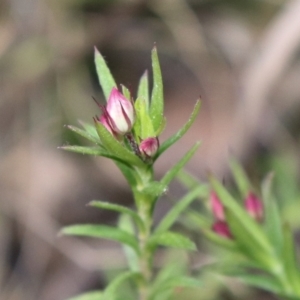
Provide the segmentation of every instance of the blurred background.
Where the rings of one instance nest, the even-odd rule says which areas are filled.
[[[117,81],[135,91],[139,78],[146,69],[151,70],[150,52],[155,42],[157,46],[164,78],[167,126],[161,141],[177,131],[187,120],[197,98],[202,97],[202,107],[200,115],[190,131],[174,148],[161,158],[157,165],[157,179],[188,150],[196,140],[202,140],[202,147],[187,166],[187,170],[202,180],[209,169],[223,179],[228,176],[228,158],[233,155],[243,162],[253,181],[258,183],[269,170],[275,170],[276,191],[284,215],[296,230],[300,226],[299,181],[300,71],[300,0],[45,0],[1,0],[0,5],[0,253],[0,300],[62,300],[85,290],[103,287],[110,272],[124,266],[124,258],[119,246],[110,242],[57,237],[58,230],[65,224],[96,222],[115,224],[116,216],[84,206],[93,198],[131,205],[132,199],[125,181],[112,163],[106,159],[61,152],[57,147],[64,144],[86,144],[64,128],[65,124],[77,125],[79,120],[92,123],[92,117],[100,112],[92,97],[104,101],[96,76],[93,60],[94,44],[105,57]],[[206,288],[188,299],[274,299],[269,295],[248,289],[235,281],[225,282],[207,279]],[[178,183],[174,183],[158,209],[158,216],[168,207],[168,198],[176,199],[182,191]]]

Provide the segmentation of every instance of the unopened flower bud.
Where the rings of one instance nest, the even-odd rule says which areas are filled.
[[[212,230],[217,234],[223,237],[232,239],[232,235],[229,227],[227,223],[223,221],[219,221],[218,219],[212,226]]]
[[[246,199],[245,200],[245,207],[250,216],[259,222],[263,220],[263,216],[264,212],[263,205],[261,201],[254,193],[250,192],[249,193]]]
[[[216,220],[223,221],[225,221],[225,217],[224,208],[223,204],[222,204],[217,195],[213,190],[210,195],[210,203],[213,214]]]
[[[100,119],[98,116],[94,117],[94,121],[100,123],[102,123],[105,127],[116,139],[121,140],[122,136],[116,133],[111,126],[110,119],[110,118],[108,114],[105,107],[100,105],[99,106],[101,107],[102,111],[102,116],[101,114]]]
[[[145,139],[140,143],[139,148],[140,152],[144,154],[144,155],[148,157],[152,157],[156,154],[159,147],[159,141],[157,137],[150,137]]]
[[[133,125],[135,120],[135,113],[134,108],[132,103],[124,97],[122,93],[119,92],[117,88],[114,87],[111,92],[106,105],[106,110],[109,116],[107,120],[109,124],[113,131],[121,135],[123,135],[131,131]]]
[[[113,129],[111,128],[109,120],[109,116],[107,114],[103,113],[98,121],[100,121],[111,134],[114,135]]]

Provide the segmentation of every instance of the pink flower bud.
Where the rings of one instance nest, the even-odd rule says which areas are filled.
[[[223,237],[228,238],[233,238],[229,227],[227,223],[223,221],[217,221],[213,224],[212,229],[216,234],[217,234]]]
[[[224,208],[223,204],[222,204],[217,195],[213,190],[210,195],[210,202],[212,211],[215,218],[216,219],[220,221],[225,221],[225,217]]]
[[[110,119],[105,107],[100,105],[99,105],[102,110],[103,113],[102,114],[100,117],[100,119],[98,116],[94,117],[94,121],[97,122],[102,123],[105,127],[116,139],[121,140],[122,140],[122,136],[116,133],[113,129],[110,124]]]
[[[110,125],[109,118],[109,116],[107,114],[103,113],[100,118],[100,120],[97,119],[97,121],[100,121],[111,134],[114,135],[114,132]]]
[[[157,137],[150,137],[145,139],[140,143],[139,148],[140,152],[144,154],[144,155],[148,157],[152,157],[156,154],[159,147],[159,141]]]
[[[117,88],[114,87],[111,92],[109,98],[107,102],[106,110],[108,114],[106,121],[110,126],[113,131],[121,135],[123,135],[131,131],[133,125],[135,120],[135,113],[134,108],[132,102],[128,100],[119,92]]]
[[[246,199],[245,200],[245,207],[250,216],[259,222],[260,222],[263,220],[263,216],[264,212],[263,205],[261,201],[254,193],[250,192],[249,193]]]

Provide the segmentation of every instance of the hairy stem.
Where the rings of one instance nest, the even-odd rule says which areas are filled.
[[[141,274],[143,278],[139,286],[139,300],[149,300],[149,288],[152,277],[152,269],[153,251],[149,248],[148,243],[150,236],[151,238],[152,216],[152,209],[153,197],[145,192],[145,188],[153,181],[152,171],[139,170],[139,174],[141,179],[142,179],[138,187],[134,192],[135,201],[137,206],[137,211],[144,224],[144,228],[140,228],[138,233],[138,237],[140,253],[139,266]]]

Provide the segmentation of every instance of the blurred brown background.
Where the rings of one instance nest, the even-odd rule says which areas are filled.
[[[79,119],[90,123],[99,110],[91,98],[103,99],[93,64],[93,45],[97,46],[106,59],[118,83],[123,83],[134,92],[143,70],[151,68],[150,52],[156,41],[164,77],[167,125],[161,140],[175,132],[187,119],[197,98],[201,95],[202,107],[200,115],[190,131],[171,151],[160,159],[157,168],[158,178],[188,150],[196,140],[202,140],[203,145],[186,168],[201,178],[209,169],[223,177],[227,171],[227,159],[232,154],[250,165],[261,158],[262,153],[288,153],[296,165],[299,150],[300,84],[300,0],[152,0],[1,0],[0,5],[0,196],[0,300],[62,300],[90,288],[101,288],[104,283],[102,271],[122,266],[124,261],[120,247],[104,241],[85,241],[68,238],[58,238],[57,233],[63,225],[78,222],[103,222],[114,223],[115,216],[85,206],[92,198],[131,204],[131,197],[125,182],[113,164],[105,159],[82,156],[57,150],[57,146],[67,143],[73,144],[86,143],[64,128],[63,124],[76,124]],[[198,299],[218,299],[218,295],[208,293],[200,295]],[[172,193],[176,199],[176,184]],[[228,299],[238,297],[233,293]]]

